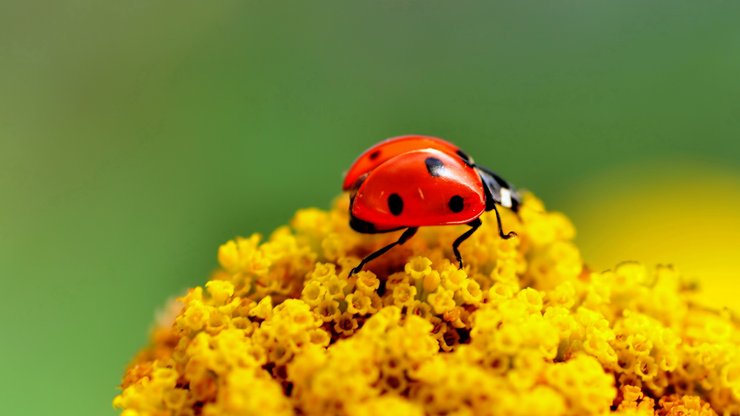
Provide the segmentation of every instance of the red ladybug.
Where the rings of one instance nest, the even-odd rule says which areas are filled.
[[[514,232],[504,233],[496,203],[517,212],[521,201],[520,196],[510,184],[491,171],[474,163],[473,159],[452,143],[431,136],[409,135],[387,139],[368,149],[357,158],[346,174],[343,185],[344,190],[350,191],[350,227],[361,233],[382,233],[405,229],[398,240],[366,256],[350,274],[360,271],[364,265],[396,246],[402,244],[412,237],[420,226],[468,224],[471,228],[457,238],[451,246],[461,269],[463,265],[458,246],[476,231],[482,223],[480,217],[483,212],[495,210],[500,236],[505,239],[515,236]]]

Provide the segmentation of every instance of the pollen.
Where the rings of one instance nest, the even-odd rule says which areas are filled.
[[[691,303],[693,287],[675,268],[626,262],[604,272],[590,269],[572,240],[576,230],[564,214],[548,212],[536,197],[526,194],[518,215],[503,207],[499,212],[519,237],[501,240],[494,215],[484,214],[482,228],[460,247],[467,266],[459,270],[450,245],[465,226],[429,227],[361,272],[349,275],[364,254],[398,239],[396,234],[359,235],[348,227],[348,198],[344,194],[327,211],[313,208],[298,211],[288,226],[281,227],[265,238],[257,234],[226,242],[216,251],[220,268],[209,278],[173,303],[170,316],[156,323],[149,345],[136,355],[123,375],[120,392],[112,402],[125,416],[205,415],[479,415],[680,415],[740,414],[740,323],[727,311],[704,309]]]

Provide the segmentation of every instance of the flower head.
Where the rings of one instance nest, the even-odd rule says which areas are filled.
[[[693,307],[680,274],[671,267],[648,268],[638,263],[624,263],[607,272],[589,270],[573,242],[574,228],[563,214],[547,212],[540,201],[527,194],[518,216],[502,208],[503,220],[517,231],[519,238],[501,240],[494,217],[484,213],[482,228],[460,247],[466,262],[465,270],[456,268],[450,246],[462,229],[455,226],[419,229],[420,238],[412,239],[357,274],[348,276],[362,254],[395,240],[395,235],[360,235],[348,228],[348,198],[341,197],[330,212],[311,208],[297,212],[289,227],[281,227],[265,239],[258,235],[227,242],[218,249],[219,270],[201,287],[196,287],[178,300],[175,317],[155,328],[151,344],[136,357],[127,370],[114,405],[128,415],[344,414],[455,415],[586,415],[612,412],[624,414],[737,414],[740,409],[740,328],[729,314]]]

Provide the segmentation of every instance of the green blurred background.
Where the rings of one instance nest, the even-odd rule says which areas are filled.
[[[234,235],[268,231],[287,222],[298,207],[326,207],[339,192],[342,173],[360,151],[382,138],[409,132],[447,137],[511,181],[538,194],[551,208],[567,212],[575,221],[585,256],[605,263],[632,258],[679,263],[699,252],[693,273],[702,274],[702,262],[718,265],[729,280],[715,280],[718,291],[738,273],[740,186],[740,1],[374,1],[370,2],[198,1],[0,1],[0,262],[3,328],[0,346],[0,394],[4,415],[114,415],[110,403],[125,365],[144,343],[155,312],[169,297],[203,281],[214,266],[217,246]],[[620,249],[633,236],[654,247],[664,238],[643,228],[657,222],[675,233],[664,237],[685,250],[676,255]],[[643,217],[643,225],[620,221]]]

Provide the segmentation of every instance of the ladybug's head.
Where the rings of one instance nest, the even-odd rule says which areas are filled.
[[[514,212],[518,212],[521,202],[521,194],[508,182],[487,168],[480,166],[475,166],[480,176],[486,191],[487,210],[491,210],[494,208],[493,204],[498,204],[504,207],[509,208]]]

